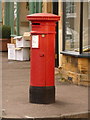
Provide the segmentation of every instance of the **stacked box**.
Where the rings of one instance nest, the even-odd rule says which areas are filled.
[[[23,47],[21,48],[26,48],[30,47],[30,40],[25,40],[22,36],[18,37],[20,36],[17,36],[16,41],[16,46],[17,48],[21,47],[19,48]]]
[[[29,60],[30,58],[30,49],[28,48],[17,48],[15,49],[16,55],[16,60],[23,61]]]
[[[14,38],[16,42],[16,44],[10,44],[6,45],[8,46],[8,60],[14,60],[23,61],[30,60],[30,34],[28,33],[29,34],[24,34],[24,36],[15,36]]]
[[[7,44],[8,50],[8,60],[16,60],[15,48],[15,44],[8,44],[10,43]]]

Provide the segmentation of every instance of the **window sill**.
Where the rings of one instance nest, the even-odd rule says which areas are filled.
[[[60,53],[60,54],[72,56],[79,58],[90,58],[90,53],[85,53],[79,54],[79,52],[69,51],[63,51],[61,52]]]

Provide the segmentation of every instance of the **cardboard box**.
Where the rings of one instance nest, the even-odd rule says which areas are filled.
[[[24,32],[23,36],[24,40],[30,40],[30,32]]]
[[[23,40],[25,39],[21,36],[18,36],[13,39],[17,38],[16,39],[16,45],[17,49],[19,47],[30,47],[30,40]]]
[[[14,49],[16,50],[16,60],[21,61],[31,60],[30,59],[30,49],[28,48],[18,48]]]
[[[12,36],[11,40],[11,44],[16,44],[16,38],[15,40]]]
[[[15,44],[7,44],[8,50],[8,60],[15,60],[16,59],[15,48]]]

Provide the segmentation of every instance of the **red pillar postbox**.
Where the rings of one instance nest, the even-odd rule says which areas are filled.
[[[56,30],[55,32],[56,22],[61,18],[58,16],[53,14],[43,13],[35,13],[37,14],[32,14],[27,16],[27,18],[30,22],[31,20],[32,29],[31,34],[32,38],[31,43],[31,61],[30,84],[30,89],[29,93],[30,95],[29,99],[31,103],[36,103],[43,104],[54,103],[55,101],[55,91],[54,76],[55,58],[55,38]]]

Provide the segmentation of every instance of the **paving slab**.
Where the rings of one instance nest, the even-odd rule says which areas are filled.
[[[64,83],[60,82],[60,78],[59,74],[55,74],[57,75],[55,76],[56,92],[56,102],[53,104],[35,104],[29,103],[29,90],[30,72],[30,61],[23,62],[17,61],[8,61],[7,57],[7,53],[3,53],[2,58],[3,58],[2,69],[2,105],[3,115],[1,115],[5,118],[47,118],[56,117],[56,118],[64,115],[64,114],[68,115],[69,114],[73,115],[71,114],[86,112],[87,114],[88,110],[88,87],[81,86],[77,86],[69,83]],[[58,71],[56,68],[56,73]],[[1,58],[1,53],[0,56]]]

